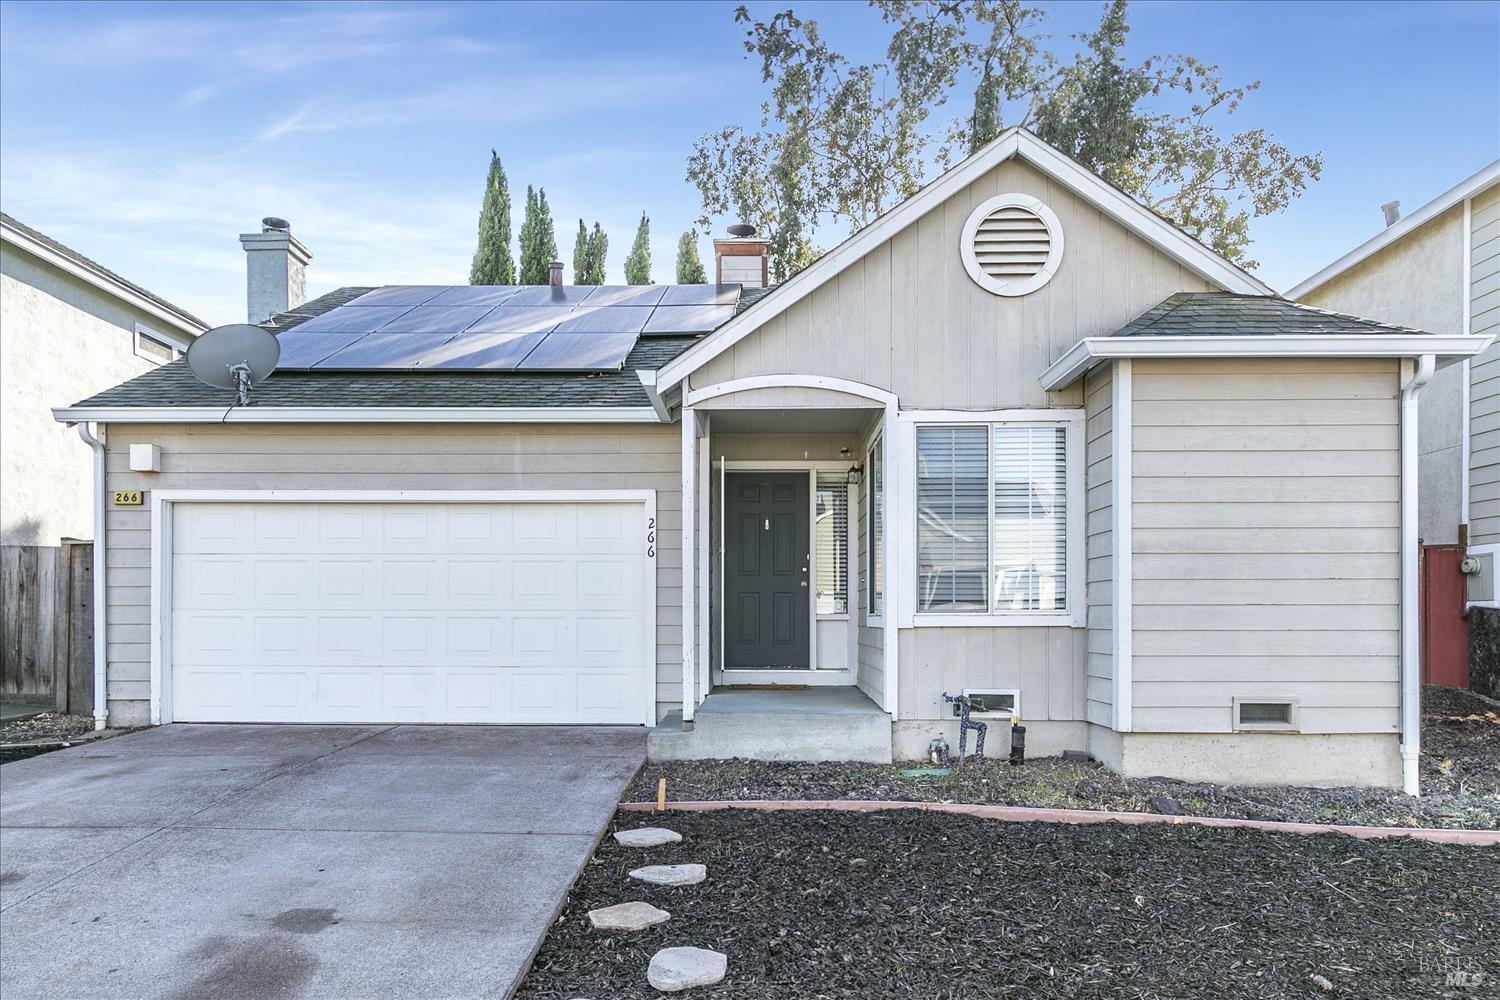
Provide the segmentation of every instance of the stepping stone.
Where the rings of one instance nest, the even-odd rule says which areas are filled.
[[[695,987],[715,984],[724,979],[727,969],[727,957],[719,952],[693,947],[670,947],[657,952],[650,961],[648,969],[648,981],[652,987],[665,992],[675,992]]]
[[[630,877],[652,884],[666,886],[681,886],[701,883],[706,877],[706,867],[701,864],[684,864],[680,865],[658,865],[639,868],[629,872]]]
[[[646,848],[681,842],[683,838],[678,832],[662,828],[649,827],[618,831],[613,834],[615,841],[624,846]]]
[[[632,901],[589,911],[588,916],[594,929],[632,931],[644,929],[667,921],[670,917],[670,913],[644,902]]]

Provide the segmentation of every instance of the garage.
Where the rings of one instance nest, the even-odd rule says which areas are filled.
[[[170,702],[162,707],[163,721],[357,723],[650,723],[654,696],[654,503],[649,495],[599,494],[531,499],[420,498],[307,500],[291,496],[205,500],[188,496],[161,496],[161,538],[171,566],[160,578],[168,647],[163,656]]]

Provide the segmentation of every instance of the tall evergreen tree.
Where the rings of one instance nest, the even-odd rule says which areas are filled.
[[[633,285],[651,284],[650,270],[649,219],[643,211],[642,216],[632,248],[625,261],[624,268],[627,283]]]
[[[588,279],[591,272],[591,258],[592,244],[590,234],[584,222],[580,217],[573,256],[574,285],[581,285],[593,284]]]
[[[676,281],[680,284],[694,284],[706,282],[705,270],[699,255],[696,230],[690,230],[683,233],[679,240],[676,261]]]
[[[472,261],[470,280],[471,285],[515,283],[515,268],[511,248],[511,208],[507,178],[497,152],[492,149],[478,229],[478,245]]]
[[[590,236],[590,269],[588,273],[589,284],[600,285],[606,283],[606,258],[608,250],[608,238],[597,221]]]
[[[528,184],[525,212],[520,233],[520,263],[519,284],[541,285],[549,283],[549,264],[557,258],[557,246],[554,227],[544,189],[535,190]]]

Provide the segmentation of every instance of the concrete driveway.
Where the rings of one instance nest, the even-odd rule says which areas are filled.
[[[6,1000],[49,998],[413,998],[505,997],[512,990],[644,756],[644,732],[629,728],[246,726],[173,725],[6,765],[0,771],[0,989]]]

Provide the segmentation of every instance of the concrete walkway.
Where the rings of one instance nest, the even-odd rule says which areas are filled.
[[[506,997],[513,988],[644,756],[644,732],[627,728],[202,726],[177,725],[120,737],[3,766],[0,778],[0,994],[7,1000],[53,997],[92,998],[424,998]]]

